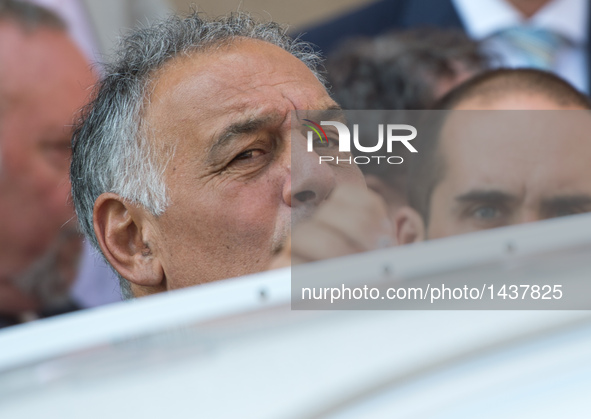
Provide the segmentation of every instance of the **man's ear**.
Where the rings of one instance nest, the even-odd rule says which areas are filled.
[[[422,218],[418,212],[412,208],[407,206],[402,206],[397,212],[395,218],[397,240],[399,245],[409,244],[426,240],[425,239],[425,225]]]
[[[113,193],[104,193],[98,197],[95,203],[93,217],[94,230],[101,248],[107,260],[123,277],[144,290],[139,294],[146,294],[166,290],[165,277],[162,265],[150,243],[153,234],[145,210],[127,202],[118,195]]]

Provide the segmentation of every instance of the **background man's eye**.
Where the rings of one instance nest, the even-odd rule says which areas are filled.
[[[500,212],[496,207],[488,206],[482,206],[473,211],[473,214],[475,218],[483,220],[488,220],[496,218],[500,216]]]
[[[314,142],[314,147],[318,148],[321,147],[328,147],[330,143],[327,141],[319,139],[316,139]]]
[[[316,138],[314,139],[313,144],[314,148],[326,148],[331,147],[335,148],[338,147],[339,142],[338,140],[338,136],[337,138],[329,136],[328,138]]]

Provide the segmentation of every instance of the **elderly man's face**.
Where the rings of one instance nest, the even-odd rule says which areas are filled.
[[[541,96],[523,95],[498,100],[494,103],[464,103],[460,109],[483,110],[497,110],[510,109],[521,110],[499,113],[477,113],[452,115],[444,127],[439,149],[444,163],[443,176],[431,195],[430,218],[425,235],[430,239],[503,226],[591,211],[591,142],[587,134],[591,126],[587,112],[526,112],[535,109],[573,110],[577,107],[559,105]]]
[[[289,233],[291,216],[297,217],[324,200],[336,184],[344,182],[363,184],[362,176],[355,166],[345,165],[337,166],[319,165],[316,155],[306,152],[306,139],[298,132],[290,130],[291,110],[329,110],[336,106],[323,87],[304,64],[282,49],[262,41],[240,40],[229,46],[175,60],[159,72],[145,117],[150,138],[165,147],[174,147],[174,154],[166,167],[165,178],[171,203],[162,216],[148,217],[150,228],[145,231],[144,240],[161,265],[165,290],[261,271],[267,267],[273,254],[280,249]],[[297,164],[297,173],[306,173],[297,179],[291,178]],[[136,288],[134,292],[138,295],[149,291]]]
[[[41,29],[27,34],[16,24],[9,22],[0,22],[0,280],[17,274],[42,255],[66,222],[73,217],[73,210],[68,198],[70,187],[68,173],[70,157],[70,137],[75,114],[85,103],[89,94],[89,88],[95,80],[87,62],[66,34],[55,30]]]

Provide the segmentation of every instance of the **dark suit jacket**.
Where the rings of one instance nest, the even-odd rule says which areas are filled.
[[[387,31],[397,29],[404,29],[421,26],[427,26],[443,28],[458,28],[463,29],[462,23],[453,5],[451,0],[381,0],[341,16],[312,28],[304,29],[302,39],[317,45],[324,54],[327,54],[346,38],[361,36],[375,36]]]
[[[301,38],[318,46],[320,50],[325,56],[329,53],[340,43],[348,38],[360,36],[375,36],[390,30],[398,29],[402,30],[415,27],[429,27],[465,29],[457,12],[451,0],[380,0],[369,5],[314,27],[298,31],[303,34]],[[589,71],[589,86],[591,86],[591,25],[590,23],[588,37],[587,63]],[[591,8],[587,21],[591,22]]]

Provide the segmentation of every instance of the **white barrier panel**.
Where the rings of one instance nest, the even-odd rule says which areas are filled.
[[[581,311],[290,311],[290,278],[289,269],[230,280],[16,327],[0,332],[0,417],[13,419],[57,415],[61,418],[196,418],[356,418],[591,417],[588,395],[591,388],[591,312]],[[469,253],[475,241],[492,246],[508,234],[519,249],[531,242],[526,260],[535,264],[536,245],[547,259],[553,258],[549,250],[572,249],[579,257],[570,259],[572,271],[591,272],[589,258],[575,251],[591,242],[591,217],[585,216],[449,239],[452,245]],[[481,263],[483,276],[499,254],[491,254],[489,258],[432,262],[448,273]],[[423,257],[429,246],[389,250],[392,261],[403,251],[406,259]],[[357,262],[371,264],[385,252],[359,256]],[[550,230],[557,231],[552,241],[534,240]],[[336,261],[327,261],[310,268],[323,271]],[[435,265],[429,274],[435,280],[439,274]],[[536,271],[519,270],[525,275]]]

